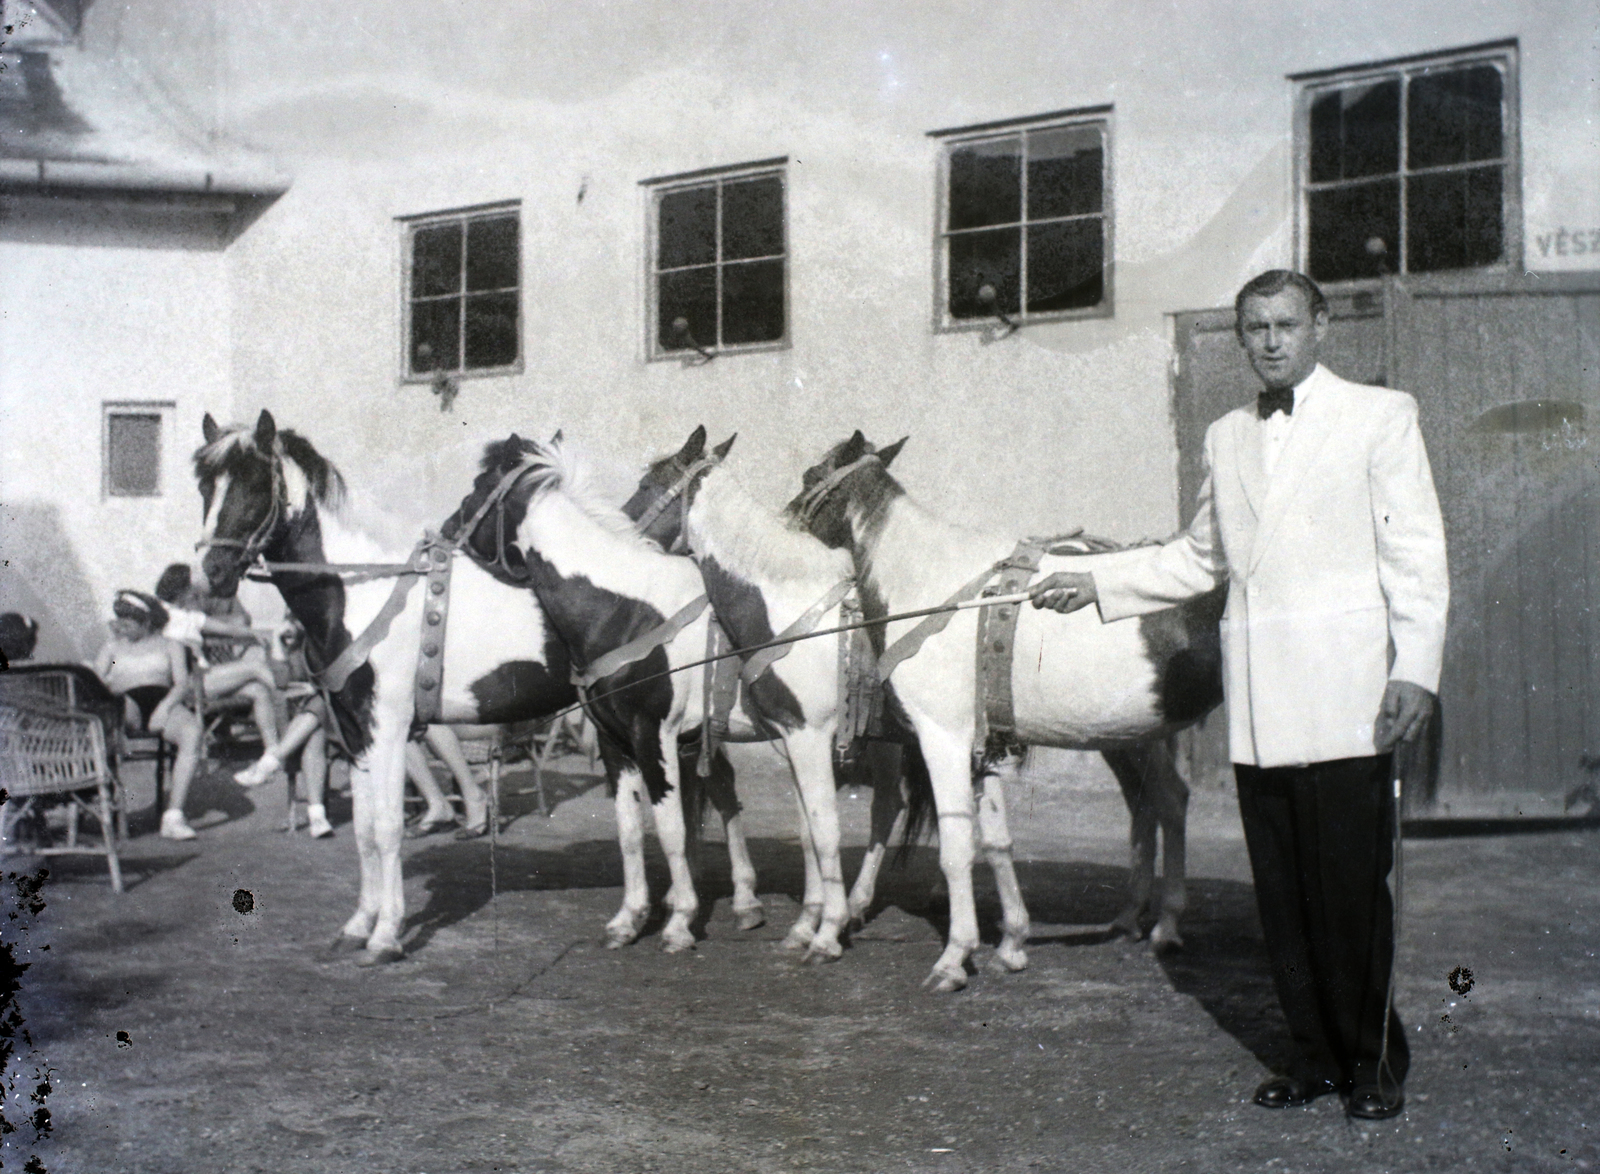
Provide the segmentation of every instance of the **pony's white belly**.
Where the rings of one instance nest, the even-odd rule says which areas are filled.
[[[1165,727],[1159,708],[1159,684],[1156,667],[1147,656],[1137,619],[1104,624],[1092,606],[1066,616],[1024,605],[1019,614],[1013,658],[1012,687],[1018,738],[1025,743],[1077,748],[1093,748],[1145,738]]]

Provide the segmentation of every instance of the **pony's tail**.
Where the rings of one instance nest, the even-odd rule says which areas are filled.
[[[906,821],[904,834],[900,845],[895,851],[892,862],[895,867],[904,866],[916,846],[928,838],[934,824],[936,811],[931,777],[918,740],[910,735],[902,745],[902,780],[906,803]]]

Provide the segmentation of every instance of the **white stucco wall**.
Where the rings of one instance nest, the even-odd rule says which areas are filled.
[[[1519,37],[1525,260],[1530,268],[1594,267],[1572,249],[1570,233],[1600,228],[1600,50],[1591,0],[1309,0],[1205,4],[1006,0],[985,4],[845,0],[508,5],[495,0],[350,0],[346,3],[129,0],[88,9],[84,47],[120,56],[210,131],[270,150],[295,177],[292,189],[226,251],[0,244],[0,411],[6,433],[0,499],[54,511],[67,542],[62,557],[18,556],[35,586],[0,591],[50,596],[63,581],[99,605],[112,586],[148,580],[192,544],[199,503],[182,465],[202,411],[248,420],[263,406],[316,441],[358,491],[416,526],[441,520],[466,489],[481,444],[514,428],[542,437],[558,427],[628,471],[704,422],[716,438],[738,430],[737,463],[754,489],[776,506],[794,493],[802,467],[856,426],[880,443],[912,435],[896,470],[915,495],[953,519],[1021,535],[1079,525],[1123,539],[1168,532],[1178,524],[1166,314],[1226,303],[1241,280],[1293,259],[1290,73]],[[1115,317],[1029,328],[1005,340],[931,332],[937,147],[926,131],[1102,103],[1114,104]],[[694,366],[645,362],[645,177],[787,154],[791,348]],[[452,412],[441,413],[425,387],[399,384],[401,236],[394,217],[511,198],[522,201],[525,370],[514,376],[465,380]],[[170,494],[158,502],[99,501],[99,403],[107,397],[177,401]]]
[[[17,610],[40,620],[40,659],[77,659],[90,655],[103,640],[112,591],[124,586],[150,590],[164,565],[186,559],[198,528],[199,502],[188,467],[203,410],[229,411],[229,290],[222,253],[0,242],[0,568],[0,611]],[[160,497],[107,497],[102,494],[102,405],[109,400],[173,403],[172,428],[163,432]]]

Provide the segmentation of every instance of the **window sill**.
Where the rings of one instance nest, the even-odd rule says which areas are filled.
[[[1059,313],[1034,315],[1024,318],[1012,316],[1011,321],[1019,332],[1032,327],[1065,324],[1082,321],[1097,321],[1115,318],[1114,305],[1106,305],[1089,309]],[[933,328],[934,334],[956,334],[1007,329],[1007,324],[997,317],[966,319],[944,319],[936,321]]]
[[[713,359],[731,358],[745,355],[773,353],[791,349],[791,341],[787,338],[775,342],[718,348],[707,348],[707,356],[703,356],[691,347],[669,351],[652,351],[646,358],[646,363],[678,362],[693,366],[703,365]]]
[[[521,375],[525,368],[520,360],[516,364],[504,367],[471,369],[458,371],[436,371],[423,374],[406,374],[399,376],[397,381],[400,385],[425,386],[431,385],[442,376],[460,382],[471,380]]]

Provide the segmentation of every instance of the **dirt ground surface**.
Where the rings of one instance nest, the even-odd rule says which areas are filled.
[[[609,800],[579,759],[546,777],[557,806],[549,819],[534,810],[526,770],[507,774],[506,828],[495,845],[434,837],[407,844],[408,959],[369,971],[325,950],[354,906],[357,871],[347,807],[335,806],[336,839],[284,836],[281,783],[245,795],[223,765],[198,782],[189,808],[201,837],[188,845],[159,840],[147,813],[124,850],[129,891],[113,896],[98,859],[54,858],[41,912],[0,923],[27,969],[18,998],[29,1036],[16,1047],[6,1118],[24,1120],[35,1067],[48,1072],[49,1136],[24,1123],[3,1139],[3,1169],[142,1174],[205,1172],[734,1172],[1241,1171],[1547,1171],[1600,1168],[1600,841],[1592,830],[1407,840],[1397,1000],[1414,1052],[1407,1112],[1392,1123],[1349,1123],[1336,1098],[1273,1113],[1248,1098],[1286,1042],[1263,951],[1232,795],[1201,791],[1192,803],[1187,949],[1170,959],[1089,928],[1110,919],[1124,895],[1126,816],[1108,776],[1090,760],[1057,755],[1025,774],[1010,791],[1022,882],[1035,923],[1029,970],[1008,976],[980,967],[966,992],[938,997],[921,991],[943,931],[933,848],[886,876],[878,912],[836,965],[808,968],[776,947],[797,909],[802,877],[785,777],[765,747],[736,750],[769,923],[753,933],[733,929],[726,858],[713,842],[706,854],[703,939],[693,954],[664,955],[653,925],[633,948],[605,950],[601,928],[620,902],[621,872]],[[852,875],[863,842],[869,796],[842,793]],[[999,911],[989,875],[980,867],[981,916],[992,948]],[[651,877],[659,896],[666,873],[652,842]]]

